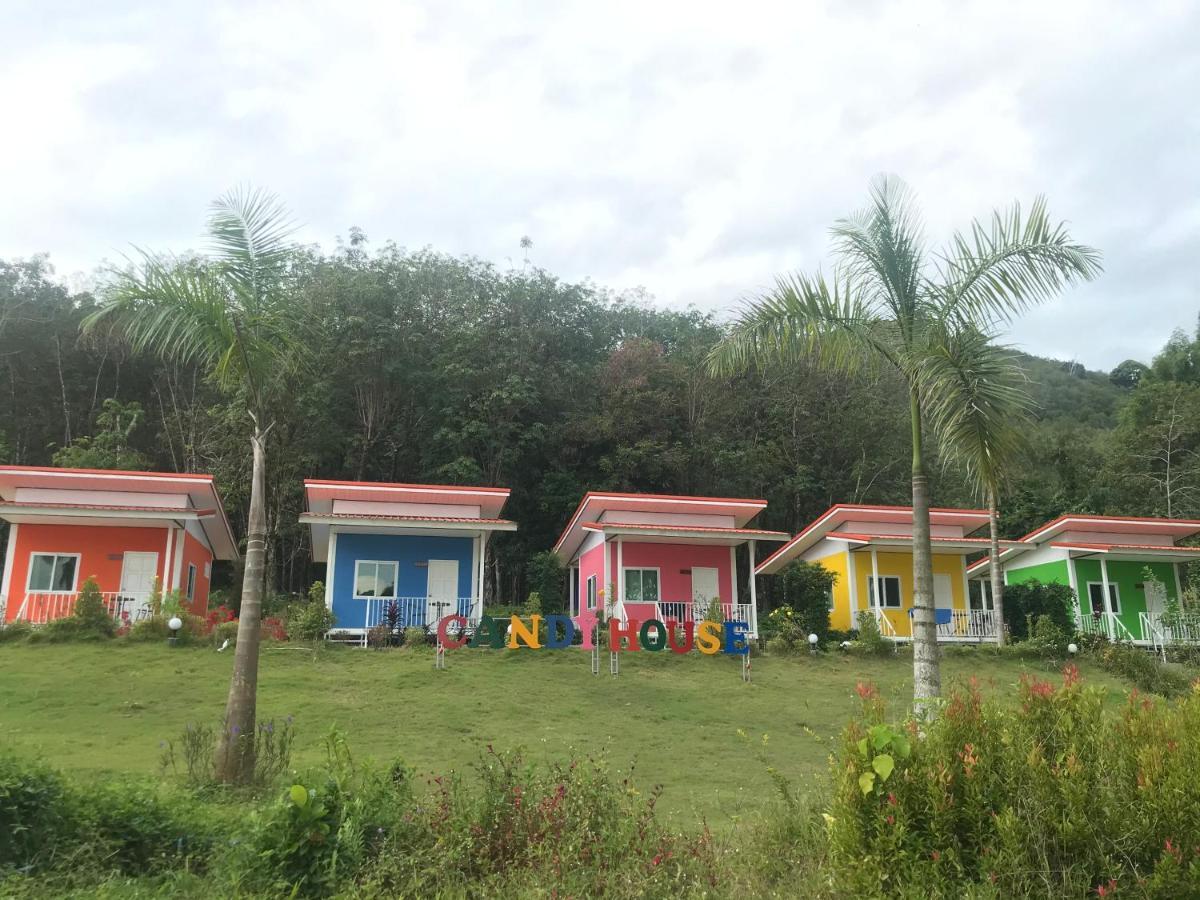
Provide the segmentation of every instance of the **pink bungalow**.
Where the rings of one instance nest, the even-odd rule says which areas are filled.
[[[83,581],[94,577],[110,611],[121,619],[136,620],[146,615],[156,579],[164,592],[179,589],[182,601],[195,615],[206,612],[213,561],[237,559],[236,543],[211,475],[11,466],[0,466],[0,518],[10,524],[0,596],[0,618],[6,621],[21,620],[39,624],[71,614]]]
[[[594,492],[587,493],[553,549],[571,572],[571,615],[578,615],[581,609],[602,608],[606,617],[692,621],[703,618],[712,600],[719,597],[726,618],[748,622],[751,635],[757,635],[756,591],[753,577],[749,577],[749,598],[739,599],[737,550],[742,544],[748,547],[750,573],[753,569],[757,541],[787,541],[788,534],[745,527],[768,504],[764,500]]]

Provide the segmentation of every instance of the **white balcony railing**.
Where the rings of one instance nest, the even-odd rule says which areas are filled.
[[[334,629],[339,631],[360,629],[364,631],[387,622],[390,616],[394,614],[397,628],[417,627],[432,628],[445,616],[459,614],[466,616],[469,626],[477,624],[481,615],[478,598],[462,597],[454,601],[433,601],[427,597],[409,597],[389,598],[375,597],[353,601],[362,605],[361,615],[350,621],[338,621]]]
[[[1139,614],[1140,638],[1156,647],[1160,647],[1171,644],[1183,644],[1200,643],[1200,616],[1192,615],[1172,616],[1164,618],[1163,614],[1156,612],[1144,612]]]
[[[1118,613],[1112,612],[1091,612],[1077,615],[1077,628],[1081,634],[1101,636],[1115,642],[1133,642],[1135,637],[1121,620]]]
[[[949,622],[940,621],[937,626],[937,636],[940,641],[965,641],[969,642],[992,641],[996,639],[997,619],[995,612],[991,610],[970,610],[951,609]],[[945,611],[941,609],[941,618],[945,619]]]
[[[24,595],[13,619],[36,625],[42,625],[54,620],[68,617],[73,614],[79,593],[43,592],[32,592]],[[135,622],[150,615],[150,592],[126,592],[102,592],[101,597],[108,612],[115,620]]]

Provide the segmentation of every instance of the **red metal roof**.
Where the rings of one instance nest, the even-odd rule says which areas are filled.
[[[1059,548],[1092,550],[1104,552],[1116,550],[1120,551],[1137,550],[1157,552],[1181,552],[1187,554],[1200,555],[1200,547],[1191,547],[1175,545],[1152,545],[1138,544],[1081,542],[1073,541],[1064,541],[1060,542],[1051,542],[1050,546]]]
[[[304,486],[354,487],[375,488],[405,490],[405,489],[455,492],[488,493],[507,496],[511,493],[511,489],[507,488],[490,486],[471,486],[455,485],[349,481],[339,480],[305,479]]]
[[[101,511],[123,511],[158,512],[166,514],[179,513],[193,514],[199,517],[207,517],[216,515],[217,509],[196,509],[188,507],[113,505],[31,501],[0,501],[0,508],[53,509],[77,509]]]
[[[591,505],[602,507],[598,512],[603,512],[609,509],[630,511],[646,509],[646,504],[660,503],[667,504],[669,508],[675,505],[689,507],[703,515],[728,515],[734,518],[736,527],[744,525],[767,506],[767,501],[763,499],[632,493],[603,491],[589,491],[584,496],[553,547],[556,552],[561,550],[568,537],[579,525],[585,513]]]
[[[83,475],[122,476],[133,477],[141,479],[147,478],[160,479],[200,479],[212,481],[213,475],[202,473],[181,473],[75,468],[67,468],[40,466],[0,465],[0,473],[17,473],[21,472]]]
[[[512,525],[516,524],[510,520],[491,518],[435,516],[422,516],[379,514],[373,513],[319,513],[309,512],[302,514],[300,518],[301,522],[314,519],[373,520],[393,521],[430,522],[476,524]]]
[[[1038,536],[1048,537],[1063,530],[1122,532],[1148,534],[1168,534],[1178,537],[1185,537],[1200,532],[1200,521],[1194,520],[1147,517],[1107,516],[1084,514],[1066,514],[1050,521],[1025,535],[1020,540],[1029,541]]]
[[[591,522],[581,523],[579,527],[589,530],[603,530],[607,529],[618,530],[632,529],[637,530],[664,530],[688,532],[728,534],[740,534],[750,536],[771,536],[786,539],[788,533],[768,530],[729,527],[642,523],[631,523],[611,522],[607,523]]]
[[[868,542],[877,541],[887,542],[892,541],[907,542],[911,543],[912,535],[855,533],[831,531],[825,534],[825,538]],[[929,540],[933,543],[943,542],[980,544],[985,545],[991,543],[989,538],[958,537],[948,536],[931,536]],[[1020,542],[1003,540],[999,542],[1001,546],[1016,546]]]

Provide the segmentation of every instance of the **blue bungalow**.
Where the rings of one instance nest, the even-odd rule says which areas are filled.
[[[488,540],[492,532],[517,530],[515,523],[498,517],[511,491],[505,488],[305,480],[306,508],[299,521],[311,527],[314,561],[326,563],[326,603],[335,615],[335,630],[365,637],[367,630],[382,621],[393,603],[401,626],[432,627],[441,617],[456,613],[476,624],[482,614],[483,581]]]

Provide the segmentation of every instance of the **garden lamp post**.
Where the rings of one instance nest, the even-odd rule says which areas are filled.
[[[815,655],[818,651],[818,645],[819,637],[814,633],[810,633],[808,636],[808,641],[810,648],[810,654]]]
[[[1078,648],[1077,644],[1073,643],[1068,644],[1067,649],[1069,654],[1073,657],[1077,654]]]
[[[171,631],[171,635],[168,640],[168,644],[171,646],[176,646],[178,631],[182,628],[183,622],[178,616],[174,616],[167,622],[168,626]]]

